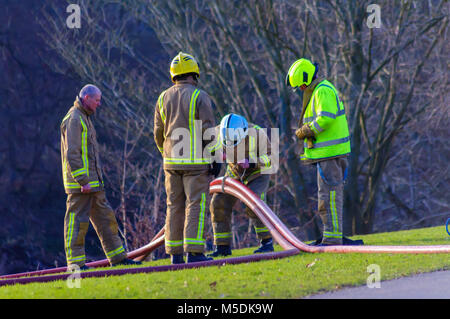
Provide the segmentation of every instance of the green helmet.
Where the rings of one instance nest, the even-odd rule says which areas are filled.
[[[318,68],[318,65],[313,63],[307,59],[301,58],[293,63],[290,68],[286,77],[286,85],[290,84],[291,86],[295,88],[299,87],[303,85],[309,86],[311,83],[316,72]]]

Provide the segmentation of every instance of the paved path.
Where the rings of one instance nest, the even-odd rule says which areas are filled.
[[[380,288],[369,288],[365,286],[350,288],[344,288],[338,291],[309,296],[305,299],[450,299],[450,271],[439,271],[437,272],[427,273],[386,281],[380,281]]]

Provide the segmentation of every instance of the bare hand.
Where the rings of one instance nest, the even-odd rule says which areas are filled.
[[[91,186],[88,184],[85,185],[81,187],[81,192],[84,193],[90,193],[91,191]]]

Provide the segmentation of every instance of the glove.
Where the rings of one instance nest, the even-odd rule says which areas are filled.
[[[238,165],[242,168],[244,169],[248,169],[250,167],[249,160],[247,159],[242,160],[238,161]]]
[[[308,124],[304,124],[303,126],[295,131],[296,136],[301,140],[305,139],[306,138],[311,137],[311,138],[315,137],[314,133],[311,129]]]
[[[209,174],[214,176],[214,178],[217,178],[220,173],[222,165],[221,163],[214,162],[210,165]]]

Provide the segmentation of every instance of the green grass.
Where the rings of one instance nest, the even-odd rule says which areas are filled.
[[[169,298],[188,299],[209,298],[213,299],[226,298],[246,299],[255,298],[300,298],[311,294],[334,290],[344,287],[365,285],[368,276],[367,267],[372,264],[380,265],[382,281],[420,273],[450,269],[450,254],[314,254],[300,253],[302,254],[282,259],[235,265],[218,266],[158,273],[129,275],[105,278],[89,278],[81,280],[81,288],[68,288],[66,281],[0,287],[0,298],[90,298],[150,298],[165,299]],[[442,226],[437,227],[353,237],[362,239],[369,245],[450,245],[450,238]],[[232,251],[233,257],[252,253],[253,248]],[[145,266],[168,264],[168,259],[145,263]]]

